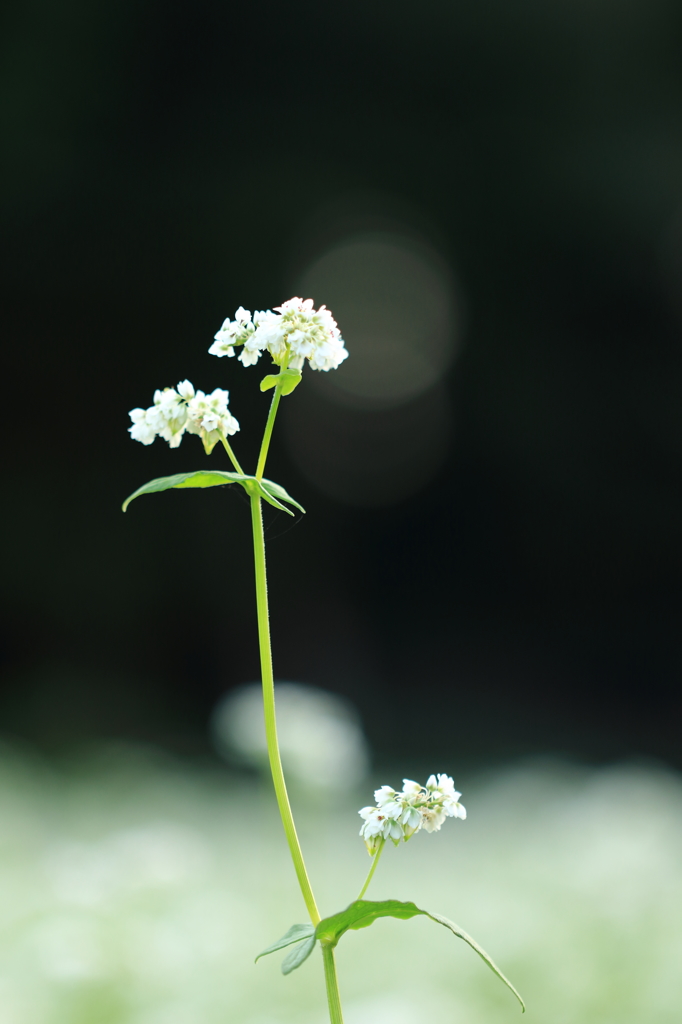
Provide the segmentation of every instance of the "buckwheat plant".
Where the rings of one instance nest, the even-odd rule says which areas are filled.
[[[349,356],[332,313],[323,306],[314,310],[312,299],[293,298],[271,311],[251,313],[240,306],[233,320],[225,320],[208,352],[218,357],[237,357],[244,367],[256,364],[267,351],[277,372],[268,374],[260,383],[261,391],[274,390],[254,474],[244,472],[228,439],[239,431],[239,424],[228,407],[229,391],[218,388],[206,395],[186,380],[156,392],[151,407],[131,410],[130,437],[148,446],[159,436],[177,449],[186,433],[198,435],[208,456],[219,443],[228,456],[232,470],[207,468],[152,480],[135,491],[124,503],[123,510],[138,496],[175,488],[202,488],[236,484],[244,488],[250,499],[254,552],[256,601],[267,747],[274,789],[293,864],[310,922],[294,925],[259,957],[292,946],[281,966],[285,975],[302,965],[319,942],[322,955],[331,1024],[342,1024],[343,1019],[333,951],[345,932],[366,927],[382,916],[406,920],[421,914],[443,926],[470,945],[525,1006],[518,993],[476,941],[446,917],[418,908],[414,903],[395,900],[372,901],[363,899],[388,839],[396,846],[422,831],[437,832],[448,817],[465,819],[466,813],[449,775],[431,775],[424,786],[406,779],[400,792],[384,785],[375,792],[376,805],[359,810],[363,822],[360,832],[373,863],[357,899],[337,913],[322,919],[314,897],[292,815],[280,756],[275,713],[275,693],[270,637],[262,501],[293,515],[289,506],[305,511],[281,486],[263,476],[279,402],[299,385],[306,359],[312,369],[325,372],[336,368]]]

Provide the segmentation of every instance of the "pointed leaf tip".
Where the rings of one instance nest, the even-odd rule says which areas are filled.
[[[425,916],[449,929],[453,934],[467,943],[516,997],[525,1013],[525,1003],[517,990],[501,971],[490,957],[475,940],[450,920],[438,914],[433,914],[417,907],[414,903],[394,900],[377,901],[357,900],[352,903],[344,910],[320,921],[317,926],[315,934],[323,945],[335,946],[343,934],[349,929],[355,930],[369,926],[381,917],[392,917],[405,920],[421,915]]]
[[[475,940],[462,929],[444,916],[434,913],[422,912],[434,921],[448,928],[455,936],[460,938],[468,944],[484,961],[493,972],[511,991],[520,1003],[523,1013],[526,1009],[525,1003],[520,994],[514,986],[498,967],[492,959]]]
[[[260,482],[261,486],[266,492],[269,497],[266,497],[266,500],[275,499],[291,504],[305,515],[305,509],[294,499],[290,496],[284,488],[270,480],[262,479]],[[291,514],[290,510],[284,509]],[[270,503],[274,504],[276,502],[272,501]]]
[[[262,957],[293,944],[309,938],[314,935],[315,930],[312,924],[294,924],[282,937],[259,954],[255,959],[255,963]]]

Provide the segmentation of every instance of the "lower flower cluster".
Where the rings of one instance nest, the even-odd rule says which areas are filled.
[[[396,846],[402,841],[406,841],[416,832],[423,828],[428,832],[438,831],[447,817],[466,818],[466,809],[459,802],[460,793],[454,789],[453,778],[441,773],[437,776],[431,775],[424,787],[411,780],[404,780],[403,791],[399,792],[385,785],[375,791],[376,806],[365,807],[358,812],[364,821],[360,831],[370,855],[374,855],[382,841],[390,838]]]
[[[185,432],[200,435],[208,453],[223,435],[231,435],[239,431],[239,423],[228,409],[228,391],[217,388],[209,396],[200,391],[196,391],[190,381],[186,380],[177,385],[177,389],[167,388],[155,392],[153,405],[147,409],[135,408],[129,414],[133,423],[129,430],[132,438],[146,445],[151,444],[157,435],[166,440],[172,449],[179,445]]]

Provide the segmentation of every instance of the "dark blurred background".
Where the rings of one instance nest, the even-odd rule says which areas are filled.
[[[680,764],[682,430],[682,8],[670,0],[518,0],[262,4],[28,0],[4,14],[2,223],[6,380],[0,719],[1,733],[52,750],[91,739],[121,736],[199,755],[210,750],[206,723],[221,694],[258,676],[248,508],[232,489],[145,497],[122,516],[120,501],[147,479],[208,464],[198,440],[187,436],[178,452],[129,440],[127,410],[151,404],[153,391],[187,377],[204,390],[227,386],[242,429],[236,448],[250,465],[270,400],[257,390],[264,371],[206,355],[214,333],[238,305],[267,309],[296,293],[329,303],[352,356],[335,375],[312,374],[285,404],[267,471],[308,509],[298,522],[266,509],[276,675],[345,695],[356,703],[378,760],[406,747],[415,758],[434,755],[444,770],[532,753],[561,753],[595,762],[634,756]]]

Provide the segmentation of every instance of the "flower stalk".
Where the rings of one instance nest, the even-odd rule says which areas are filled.
[[[386,840],[382,837],[381,837],[378,842],[371,866],[368,874],[361,890],[357,898],[359,900],[361,900],[365,894],[369,886],[384,848]]]
[[[227,440],[224,434],[220,433],[220,440],[236,472],[244,475],[244,471],[238,461],[231,446]]]
[[[262,478],[264,471],[275,420],[282,395],[282,384],[277,384],[275,387],[261,445],[255,476],[260,480]]]

